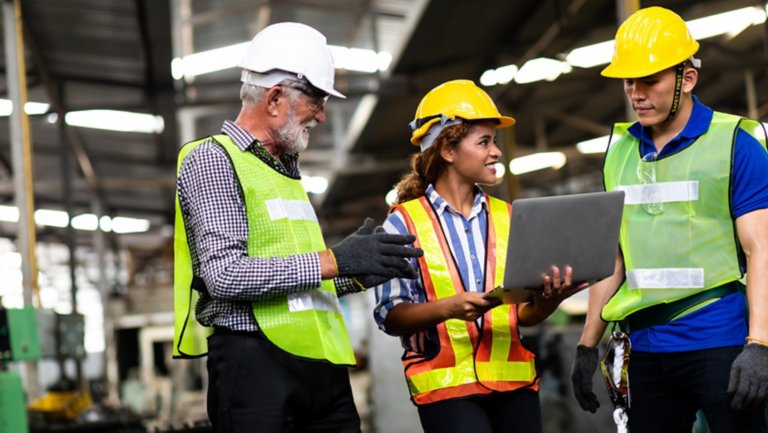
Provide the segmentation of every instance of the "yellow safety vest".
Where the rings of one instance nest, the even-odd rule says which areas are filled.
[[[646,162],[641,160],[639,141],[627,132],[628,124],[615,124],[613,135],[620,137],[607,150],[604,167],[605,190],[624,190],[626,195],[619,240],[624,260],[626,280],[601,311],[605,321],[618,321],[637,311],[656,305],[676,301],[739,279],[742,275],[739,260],[739,247],[730,210],[730,184],[734,138],[738,127],[754,135],[757,122],[727,114],[715,112],[708,131],[687,148],[679,152],[655,161]],[[661,204],[661,212],[654,214],[646,206]],[[655,182],[648,182],[648,173],[655,173]]]
[[[212,138],[227,152],[243,194],[248,224],[247,252],[250,257],[283,257],[325,250],[326,248],[315,213],[299,179],[293,179],[274,170],[249,151],[242,151],[227,135],[217,135]],[[267,298],[253,303],[253,314],[260,329],[269,340],[284,351],[303,358],[326,361],[338,365],[355,365],[355,359],[338,300],[334,284],[331,280],[325,280],[314,290]],[[192,270],[184,224],[180,213],[177,195],[175,289],[175,306],[176,326],[174,354],[180,356],[193,356],[203,354],[192,339],[184,338],[187,329],[194,320],[191,310],[195,290],[191,290]],[[207,139],[186,144],[179,155],[179,166],[188,153]]]

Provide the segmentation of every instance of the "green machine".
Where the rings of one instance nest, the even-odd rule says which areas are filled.
[[[24,392],[20,375],[8,369],[9,363],[13,361],[23,361],[36,360],[40,358],[40,347],[36,319],[36,310],[31,307],[19,309],[3,309],[0,305],[0,432],[7,433],[28,433],[29,430]]]

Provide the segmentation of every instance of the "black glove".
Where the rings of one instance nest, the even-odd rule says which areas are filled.
[[[731,367],[729,384],[727,392],[732,398],[731,405],[734,410],[759,410],[765,405],[768,388],[768,347],[754,343],[745,345],[743,350],[736,358]]]
[[[405,246],[415,241],[415,235],[401,235],[376,232],[375,224],[372,218],[367,218],[362,226],[355,232],[331,249],[335,257],[338,270],[338,276],[345,277],[358,277],[358,281],[366,287],[380,280],[379,284],[394,278],[417,278],[417,273],[411,265],[405,258],[419,257],[423,255],[423,251],[419,248],[414,248]],[[370,279],[374,276],[384,278],[383,280]]]
[[[572,365],[571,378],[575,397],[583,410],[595,413],[597,409],[600,405],[595,394],[592,390],[592,386],[594,373],[598,365],[598,349],[595,347],[589,347],[584,345],[578,344],[576,350],[576,355]]]

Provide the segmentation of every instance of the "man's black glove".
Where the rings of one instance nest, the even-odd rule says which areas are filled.
[[[764,407],[768,389],[768,347],[754,343],[745,345],[743,350],[736,358],[731,367],[729,384],[727,392],[732,397],[731,404],[732,408],[738,410],[757,410]]]
[[[571,378],[575,397],[583,410],[595,413],[597,409],[600,405],[595,394],[592,390],[592,386],[594,373],[598,365],[598,349],[595,347],[589,347],[584,345],[578,344],[576,350],[576,355],[572,365]]]
[[[382,283],[393,278],[417,278],[417,273],[409,262],[403,259],[423,256],[423,251],[419,248],[414,248],[405,246],[415,241],[415,236],[383,233],[376,230],[374,220],[367,217],[362,226],[355,232],[331,249],[336,260],[339,277],[357,277],[359,282],[366,287]]]

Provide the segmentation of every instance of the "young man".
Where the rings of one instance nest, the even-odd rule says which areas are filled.
[[[576,397],[583,409],[594,412],[599,405],[590,385],[598,360],[597,346],[609,322],[617,322],[630,338],[632,346],[628,369],[630,402],[628,427],[633,433],[656,432],[690,432],[698,409],[704,411],[710,432],[765,432],[764,414],[768,379],[768,152],[751,134],[766,137],[759,123],[715,111],[702,104],[692,93],[697,83],[699,61],[693,57],[699,46],[680,17],[667,9],[653,7],[637,11],[622,24],[616,35],[615,53],[610,64],[601,75],[624,80],[625,92],[639,120],[635,124],[617,124],[604,162],[604,182],[607,190],[622,189],[627,192],[620,238],[621,251],[614,275],[590,288],[587,318],[571,373]],[[741,279],[746,270],[746,300]]]
[[[204,356],[206,349],[195,340],[195,325],[213,328],[207,342],[209,382],[208,413],[216,432],[360,432],[359,419],[352,398],[346,367],[355,363],[337,296],[359,291],[396,277],[415,278],[415,271],[403,258],[417,257],[422,251],[406,247],[415,237],[377,233],[372,219],[334,248],[326,248],[317,219],[301,183],[297,155],[307,147],[310,129],[325,120],[324,105],[330,95],[344,97],[334,89],[334,65],[324,36],[311,27],[296,23],[280,23],[268,27],[254,37],[242,62],[241,110],[235,122],[225,121],[220,134],[186,144],[179,153],[176,229],[175,290],[176,329],[173,354],[182,357]]]

